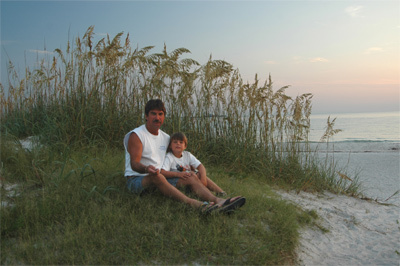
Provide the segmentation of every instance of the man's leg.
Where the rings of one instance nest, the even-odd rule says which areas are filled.
[[[180,179],[177,184],[177,186],[186,186],[190,187],[193,192],[194,193],[203,200],[213,202],[219,205],[222,205],[226,200],[222,198],[216,197],[201,181],[197,176],[197,175],[192,174],[189,178],[185,179]],[[235,197],[237,198],[233,198],[233,201],[234,200],[240,197]]]
[[[142,181],[142,185],[146,188],[147,187],[154,186],[158,188],[162,194],[163,194],[174,199],[188,204],[192,206],[193,207],[198,208],[202,206],[202,202],[199,201],[188,197],[168,182],[164,176],[160,174],[152,174],[154,175],[149,175],[144,177]]]
[[[153,175],[149,175],[143,178],[142,183],[143,187],[155,186],[166,196],[170,197],[174,199],[188,204],[195,208],[200,208],[204,204],[197,200],[188,197],[180,191],[175,187],[170,184],[163,175],[159,174],[155,174]],[[217,197],[208,190],[195,175],[191,175],[188,179],[180,179],[177,184],[179,186],[189,186],[195,194],[199,196],[203,200],[215,203],[224,208],[229,208],[229,210],[237,208],[238,207],[230,205],[237,205],[235,201],[242,199],[246,200],[239,196],[228,200]],[[242,203],[238,208],[243,205]]]

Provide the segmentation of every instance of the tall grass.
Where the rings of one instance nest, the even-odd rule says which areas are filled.
[[[9,83],[0,85],[1,119],[1,201],[13,207],[1,207],[1,264],[252,264],[287,264],[296,262],[295,248],[298,243],[298,227],[307,224],[312,224],[316,214],[303,212],[275,198],[270,190],[270,185],[312,191],[330,190],[334,192],[357,193],[357,184],[332,162],[319,162],[308,144],[312,94],[304,94],[292,99],[285,92],[287,86],[274,91],[271,77],[262,85],[256,75],[253,83],[244,83],[239,72],[228,62],[211,58],[203,65],[188,57],[189,49],[180,48],[169,51],[165,45],[160,53],[150,53],[154,47],[131,48],[129,34],[123,38],[123,33],[94,42],[94,27],[89,27],[83,37],[67,43],[66,51],[56,49],[53,56],[39,61],[34,69],[26,68],[23,78],[19,77],[11,61],[8,65]],[[185,206],[157,194],[144,200],[127,193],[124,184],[122,138],[128,131],[144,123],[144,106],[150,98],[160,98],[166,103],[167,117],[163,129],[170,134],[177,131],[185,131],[189,140],[189,149],[205,164],[212,179],[233,195],[245,195],[249,203],[233,216],[202,217]],[[27,150],[22,147],[19,139],[34,135],[38,142],[36,148]],[[334,121],[329,121],[323,138],[328,139],[335,134]],[[6,185],[10,183],[18,185],[12,195]]]
[[[287,86],[274,91],[271,76],[262,85],[256,75],[253,83],[245,83],[236,69],[228,62],[211,58],[203,65],[188,57],[189,50],[183,47],[168,52],[166,45],[160,53],[149,53],[155,47],[131,48],[129,34],[125,38],[121,32],[112,39],[108,36],[94,43],[94,27],[90,26],[82,38],[77,37],[74,42],[68,42],[66,50],[56,49],[53,57],[41,60],[34,70],[26,69],[24,78],[20,79],[10,61],[8,70],[9,74],[8,94],[1,85],[1,132],[20,137],[39,136],[44,143],[52,144],[79,145],[102,141],[120,149],[124,134],[144,121],[144,105],[150,98],[160,98],[166,103],[167,117],[164,129],[167,133],[182,131],[186,133],[190,141],[190,149],[206,162],[231,168],[235,171],[257,172],[269,180],[281,179],[290,184],[307,182],[313,185],[318,183],[318,189],[336,189],[344,183],[336,174],[327,178],[341,182],[323,182],[319,168],[309,154],[308,138],[312,105],[312,94],[304,94],[292,99],[285,92]]]

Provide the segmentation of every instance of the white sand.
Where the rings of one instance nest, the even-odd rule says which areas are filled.
[[[298,194],[278,191],[282,198],[300,206],[305,210],[315,210],[318,214],[320,218],[319,223],[330,232],[324,233],[317,227],[301,229],[301,236],[300,245],[297,251],[300,265],[399,265],[400,259],[400,207],[395,205],[386,206],[373,201],[368,201],[346,196],[327,193],[322,195],[318,195],[302,192]]]
[[[382,202],[394,203],[400,206],[400,194],[393,196],[396,192],[400,190],[400,154],[399,149],[395,151],[388,151],[382,152],[378,151],[364,152],[350,152],[330,153],[329,158],[333,157],[338,166],[347,168],[346,173],[352,178],[356,175],[358,175],[361,186],[360,188],[362,193],[366,196]],[[327,156],[320,152],[320,159],[323,160]]]
[[[350,174],[358,173],[362,191],[364,195],[373,199],[369,201],[347,196],[328,193],[318,195],[302,192],[298,194],[278,191],[282,198],[289,201],[305,210],[315,210],[320,218],[319,223],[330,232],[324,233],[317,227],[301,229],[300,244],[297,251],[300,265],[400,265],[400,194],[395,194],[400,188],[400,156],[398,143],[368,143],[360,145],[359,143],[342,143],[337,145],[335,150],[340,152],[330,153],[329,157],[333,156],[339,167],[346,167]],[[320,153],[320,159],[324,159],[326,155]]]

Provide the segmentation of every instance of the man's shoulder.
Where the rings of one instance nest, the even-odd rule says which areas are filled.
[[[147,130],[144,124],[142,125],[137,127],[130,132],[130,134],[135,133],[140,139],[143,136],[145,136],[149,134],[150,134]]]
[[[138,139],[146,138],[149,136],[153,136],[146,128],[145,124],[141,125],[142,126],[137,127],[126,134],[126,138],[128,138],[134,133],[140,138]],[[169,141],[170,137],[167,133],[161,130],[159,130],[159,136],[161,136],[163,140],[168,141]]]
[[[159,130],[159,133],[162,138],[164,141],[169,143],[170,138],[169,134],[168,134],[161,130]]]
[[[127,136],[133,134],[131,133],[136,133],[136,135],[138,131],[142,131],[143,130],[143,126],[145,125],[140,125],[142,126],[139,126],[129,131],[126,135]]]
[[[167,136],[169,138],[170,137],[169,134],[168,134],[162,130],[160,128],[159,133],[160,133],[164,136]]]
[[[133,129],[132,132],[136,132],[134,133],[141,131],[146,131],[146,128],[144,123],[143,125],[141,125]]]

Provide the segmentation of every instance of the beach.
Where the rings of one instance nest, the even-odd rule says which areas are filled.
[[[317,154],[321,162],[324,162],[328,155],[328,161],[333,160],[337,166],[337,170],[344,173],[351,178],[357,178],[360,185],[360,192],[366,197],[386,203],[394,203],[400,206],[400,194],[392,195],[400,190],[400,143],[394,142],[336,142],[327,149],[323,145]]]
[[[278,191],[279,195],[284,199],[300,207],[304,210],[315,210],[319,217],[318,224],[330,231],[324,232],[316,227],[307,227],[300,230],[300,244],[297,251],[300,266],[301,265],[400,265],[400,197],[395,191],[399,191],[399,151],[391,150],[387,152],[356,152],[349,154],[345,152],[328,153],[329,158],[334,157],[339,166],[347,167],[349,173],[359,173],[359,179],[364,199],[342,195],[338,195],[326,192],[322,194],[314,194],[303,192],[298,193]],[[319,158],[324,159],[326,155],[321,153]]]
[[[300,244],[297,250],[299,265],[399,265],[400,257],[400,233],[399,214],[400,210],[399,206],[391,205],[383,205],[377,202],[359,199],[342,195],[337,195],[329,193],[319,194],[313,194],[302,192],[298,194],[279,191],[279,195],[285,200],[289,201],[305,210],[315,210],[320,218],[318,221],[329,232],[324,232],[320,229],[316,227],[308,227],[300,230]]]
[[[317,142],[326,120],[323,116],[316,116],[314,120],[314,142],[311,146],[317,151],[317,155],[322,164],[327,158],[334,161],[339,171],[344,171],[351,178],[357,177],[360,184],[360,191],[363,195],[358,198],[329,193],[315,194],[303,192],[298,193],[281,191],[277,192],[282,198],[306,210],[315,210],[319,216],[318,223],[329,232],[324,232],[318,227],[307,227],[300,230],[300,244],[297,250],[299,263],[301,265],[400,265],[400,192],[400,149],[399,112],[391,113],[355,114],[338,115],[337,128],[345,130],[336,136],[330,144]]]

